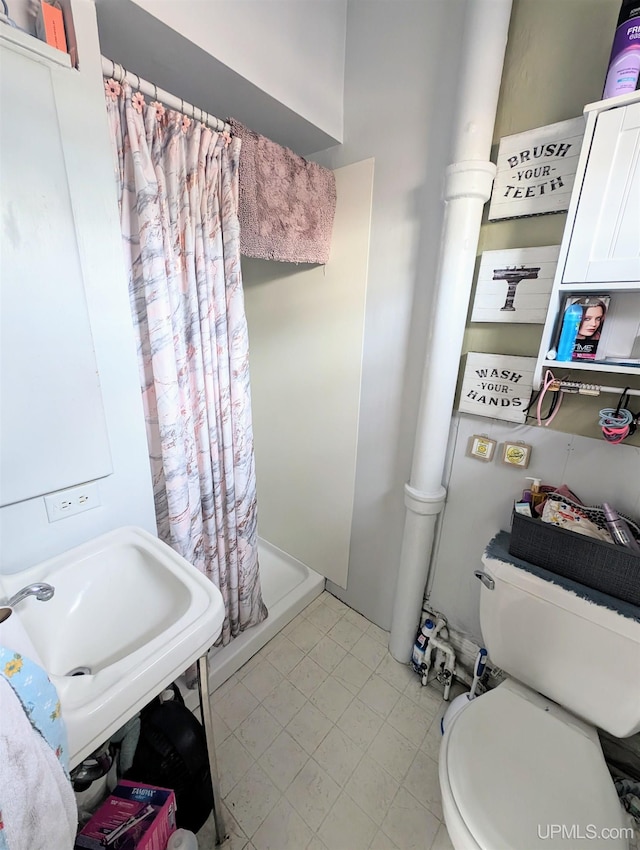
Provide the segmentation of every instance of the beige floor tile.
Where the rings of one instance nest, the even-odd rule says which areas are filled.
[[[361,632],[365,632],[371,624],[363,615],[350,608],[344,613],[344,618],[349,622],[359,628]]]
[[[259,763],[266,772],[270,778],[281,791],[285,791],[306,762],[309,756],[304,749],[292,737],[289,733],[283,730],[260,758]]]
[[[344,613],[349,610],[347,605],[340,600],[329,592],[325,590],[325,592],[322,596],[322,600],[324,604],[333,609],[341,613]]]
[[[362,636],[362,631],[359,627],[354,625],[343,616],[328,632],[328,636],[349,652]]]
[[[307,656],[303,658],[289,674],[287,679],[307,697],[311,696],[328,675],[319,665]]]
[[[431,715],[425,713],[424,707],[417,704],[404,695],[402,695],[387,718],[387,722],[390,724],[406,738],[414,743],[419,748],[427,733],[432,721]]]
[[[308,620],[304,619],[289,633],[289,639],[300,649],[306,654],[313,649],[324,636],[324,632]]]
[[[384,723],[372,742],[368,750],[370,756],[399,782],[404,779],[415,758],[417,747],[408,740],[387,723]]]
[[[442,801],[438,773],[438,763],[423,752],[418,752],[404,780],[403,785],[412,795],[440,820],[443,820]]]
[[[390,713],[400,698],[400,692],[382,678],[374,674],[367,681],[358,695],[358,698],[378,714],[386,718]]]
[[[362,749],[366,749],[372,741],[381,727],[383,722],[382,718],[357,698],[348,706],[336,725],[353,741]]]
[[[346,785],[345,790],[349,795],[376,824],[380,826],[399,788],[399,782],[379,766],[369,755],[365,754]]]
[[[365,633],[362,636],[352,649],[351,654],[353,655],[372,671],[376,670],[382,660],[388,653],[387,648]]]
[[[224,799],[228,794],[254,763],[254,758],[233,733],[220,745],[216,747],[216,753],[221,795]]]
[[[307,702],[285,728],[293,738],[311,755],[317,748],[331,728],[333,724],[312,702]]]
[[[277,687],[283,682],[283,674],[272,665],[269,660],[265,659],[245,676],[242,680],[243,685],[255,696],[258,701],[262,701]]]
[[[312,832],[307,825],[286,799],[282,797],[253,836],[252,842],[257,850],[305,850],[313,836]]]
[[[220,698],[216,700],[215,693],[212,698],[212,704],[214,709],[231,730],[235,730],[252,712],[258,706],[258,701],[242,682],[237,682]]]
[[[336,800],[340,792],[340,787],[318,763],[312,757],[307,762],[294,779],[285,794],[287,798],[311,829],[316,831]]]
[[[402,850],[423,850],[430,847],[434,840],[440,825],[438,819],[415,799],[407,790],[401,787],[398,792],[382,824],[382,829],[397,845]]]
[[[304,616],[307,617],[311,612],[315,610],[323,604],[324,604],[324,596],[327,591],[324,591],[316,597],[311,603],[309,603],[303,611]]]
[[[366,634],[370,635],[374,639],[386,647],[388,647],[390,633],[384,630],[371,622],[367,629]]]
[[[264,700],[262,704],[282,726],[286,726],[292,718],[302,707],[306,701],[306,697],[293,685],[288,680],[284,680],[280,686],[267,697]]]
[[[443,694],[443,688],[437,683],[435,687],[430,684],[424,688],[421,684],[420,678],[416,675],[413,681],[408,684],[403,693],[417,704],[424,710],[425,714],[432,718],[439,712],[444,703]]]
[[[285,676],[291,672],[304,656],[303,651],[287,638],[283,638],[266,656],[267,658],[277,670]]]
[[[375,824],[351,798],[346,795],[342,795],[337,800],[320,827],[318,833],[322,841],[332,850],[367,850],[377,830]]]
[[[328,673],[331,673],[346,654],[346,650],[325,634],[308,653],[308,657],[313,660]]]
[[[369,850],[399,850],[396,845],[382,830],[378,830],[370,846]]]
[[[437,833],[431,848],[431,850],[454,850],[452,843],[444,823],[442,823]]]
[[[303,614],[299,614],[288,623],[280,632],[283,636],[288,637],[305,619]]]
[[[307,619],[319,628],[323,633],[327,633],[343,616],[342,612],[337,611],[323,604],[321,604],[307,615]]]
[[[354,696],[359,692],[371,675],[371,671],[351,654],[347,654],[333,671],[333,674]]]
[[[333,780],[343,787],[350,777],[363,755],[363,750],[343,733],[338,727],[334,726],[314,753],[314,758]]]
[[[232,732],[232,731],[222,718],[218,714],[212,707],[212,719],[214,735],[214,739],[216,746],[220,745]],[[198,721],[201,722],[199,707],[193,712]],[[213,700],[213,696],[209,699]]]
[[[236,785],[226,798],[225,802],[245,834],[251,838],[270,813],[280,798],[281,794],[277,787],[259,764],[255,763]]]
[[[388,653],[376,670],[376,674],[380,676],[402,693],[408,685],[415,680],[416,675],[409,666],[398,662]]]
[[[339,681],[330,674],[314,692],[310,698],[311,702],[322,711],[325,716],[335,723],[340,717],[353,699],[352,693]]]
[[[326,846],[316,834],[312,839],[310,843],[307,848],[307,850],[330,850]]]
[[[222,811],[226,831],[229,837],[227,841],[222,845],[223,850],[245,850],[248,840],[235,819],[223,802]],[[197,834],[199,847],[203,850],[207,850],[215,847],[215,827],[212,813]]]
[[[235,734],[255,760],[265,751],[281,732],[282,727],[263,706],[259,705],[238,728]]]
[[[433,759],[437,761],[439,757],[439,754],[442,738],[440,723],[440,712],[432,721],[426,736],[421,745],[420,749]]]
[[[261,663],[264,656],[261,650],[254,655],[237,671],[235,675],[239,681],[242,681],[245,676]]]

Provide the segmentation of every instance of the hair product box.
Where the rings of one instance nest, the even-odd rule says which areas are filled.
[[[112,793],[98,809],[76,838],[75,846],[76,850],[164,850],[170,837],[176,829],[176,804],[174,791],[125,780],[121,780]]]

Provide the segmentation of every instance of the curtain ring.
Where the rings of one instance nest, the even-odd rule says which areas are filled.
[[[156,102],[158,101],[158,97],[157,86],[154,82],[154,98]]]
[[[141,86],[141,82],[140,78],[138,74],[136,74],[137,82],[137,90],[140,91]]]

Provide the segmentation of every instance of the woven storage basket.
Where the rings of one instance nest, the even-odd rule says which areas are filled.
[[[591,538],[514,512],[512,519],[512,529],[509,547],[510,554],[591,588],[640,607],[640,555],[626,548]]]

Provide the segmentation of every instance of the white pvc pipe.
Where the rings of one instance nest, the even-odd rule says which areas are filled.
[[[405,488],[406,519],[396,589],[389,649],[398,661],[409,662],[421,610],[438,515],[444,506],[446,491],[442,483],[460,357],[464,335],[483,208],[491,193],[496,167],[489,161],[510,16],[512,0],[469,0],[461,54],[463,64],[457,98],[456,125],[453,140],[453,163],[446,171],[445,199],[446,203],[436,284],[432,332],[424,369],[410,482]]]

